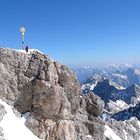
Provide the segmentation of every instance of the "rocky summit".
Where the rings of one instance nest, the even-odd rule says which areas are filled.
[[[77,81],[74,73],[65,66],[49,58],[48,56],[37,51],[30,51],[29,53],[17,51],[12,49],[0,48],[0,98],[12,107],[16,115],[19,114],[22,116],[26,116],[26,120],[25,125],[37,136],[41,139],[46,140],[104,140],[109,139],[104,136],[105,127],[105,123],[99,117],[103,110],[104,106],[104,102],[97,96],[93,94],[90,94],[86,97],[82,95],[81,91],[81,87]],[[0,112],[1,110],[0,119],[6,114],[2,105],[1,105]]]

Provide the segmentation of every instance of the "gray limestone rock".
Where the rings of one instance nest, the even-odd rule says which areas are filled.
[[[92,93],[89,93],[86,99],[87,104],[86,108],[87,108],[88,113],[96,117],[101,115],[101,112],[102,114],[104,107],[104,103],[102,99],[101,101],[101,98],[96,95],[95,94],[91,92]]]
[[[97,117],[101,114],[104,104],[102,100],[98,97],[94,95],[87,97],[81,96],[81,87],[76,78],[74,73],[65,66],[60,64],[56,61],[52,61],[48,56],[35,51],[29,54],[25,53],[18,52],[14,50],[0,48],[0,98],[7,102],[9,104],[13,106],[22,114],[30,111],[30,116],[27,117],[26,125],[33,133],[44,140],[87,140],[100,139],[104,140],[103,135],[104,128],[104,124],[102,120]]]
[[[120,138],[123,140],[127,140],[125,139],[130,140],[139,140],[140,138],[140,126],[139,122],[140,123],[137,118],[132,118],[132,119],[125,121],[119,121],[113,120],[113,119],[108,121],[107,123],[110,127],[111,128],[112,128],[117,135],[121,137]]]

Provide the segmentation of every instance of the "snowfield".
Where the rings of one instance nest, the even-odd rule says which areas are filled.
[[[116,135],[114,131],[107,125],[105,125],[105,130],[104,134],[106,137],[111,139],[112,140],[123,140],[117,135]]]
[[[3,138],[6,140],[42,140],[40,139],[33,134],[24,124],[26,120],[24,117],[20,118],[16,117],[14,113],[13,112],[12,108],[10,106],[0,99],[0,104],[2,104],[4,106],[7,113],[4,115],[3,119],[0,123],[0,127],[4,128],[3,129],[4,137],[0,137]]]

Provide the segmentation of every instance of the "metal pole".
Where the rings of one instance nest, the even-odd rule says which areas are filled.
[[[24,32],[20,33],[22,34],[22,48],[24,51]]]
[[[24,41],[22,41],[22,48],[24,51]]]
[[[24,27],[21,27],[20,30],[22,38],[22,48],[24,51],[24,37],[26,30]]]

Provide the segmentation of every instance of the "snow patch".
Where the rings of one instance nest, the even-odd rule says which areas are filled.
[[[124,109],[127,105],[128,107],[128,104],[121,100],[117,100],[116,103],[117,107],[118,105],[119,107]]]
[[[23,116],[23,118],[17,118],[13,112],[12,108],[7,104],[0,99],[0,104],[2,104],[4,106],[7,113],[4,117],[0,124],[0,125],[3,129],[4,136],[5,140],[42,140],[38,138],[24,125],[24,124],[26,120]]]
[[[139,127],[140,129],[140,121],[137,121]]]
[[[105,125],[105,130],[104,135],[108,138],[114,140],[123,140],[117,135],[116,134],[108,125]]]
[[[97,84],[97,82],[94,84],[90,85],[90,90],[93,90]]]
[[[122,100],[116,100],[116,102],[115,102],[111,100],[110,99],[108,104],[107,102],[108,108],[110,111],[110,113],[114,114],[115,113],[119,112],[130,107],[130,105],[129,105],[125,102]]]
[[[123,129],[124,134],[125,138],[125,140],[127,140],[127,132]]]
[[[137,132],[136,128],[131,124],[130,123],[130,127],[133,131]]]
[[[92,136],[90,135],[86,135],[87,138],[92,138]]]
[[[123,79],[127,79],[127,76],[125,75],[120,74],[116,73],[113,73],[112,76]]]
[[[27,53],[25,50],[15,50],[15,51],[23,53],[30,54],[34,52],[35,51],[40,52],[38,53],[45,54],[40,51],[36,49],[29,49]]]
[[[102,115],[102,119],[105,121],[109,119],[110,117],[110,115],[108,114],[103,113]]]
[[[135,69],[135,73],[136,75],[140,75],[140,69]]]
[[[121,86],[116,83],[112,82],[114,81],[109,80],[109,84],[112,86],[113,86],[118,89],[120,90],[125,89],[125,88]]]

